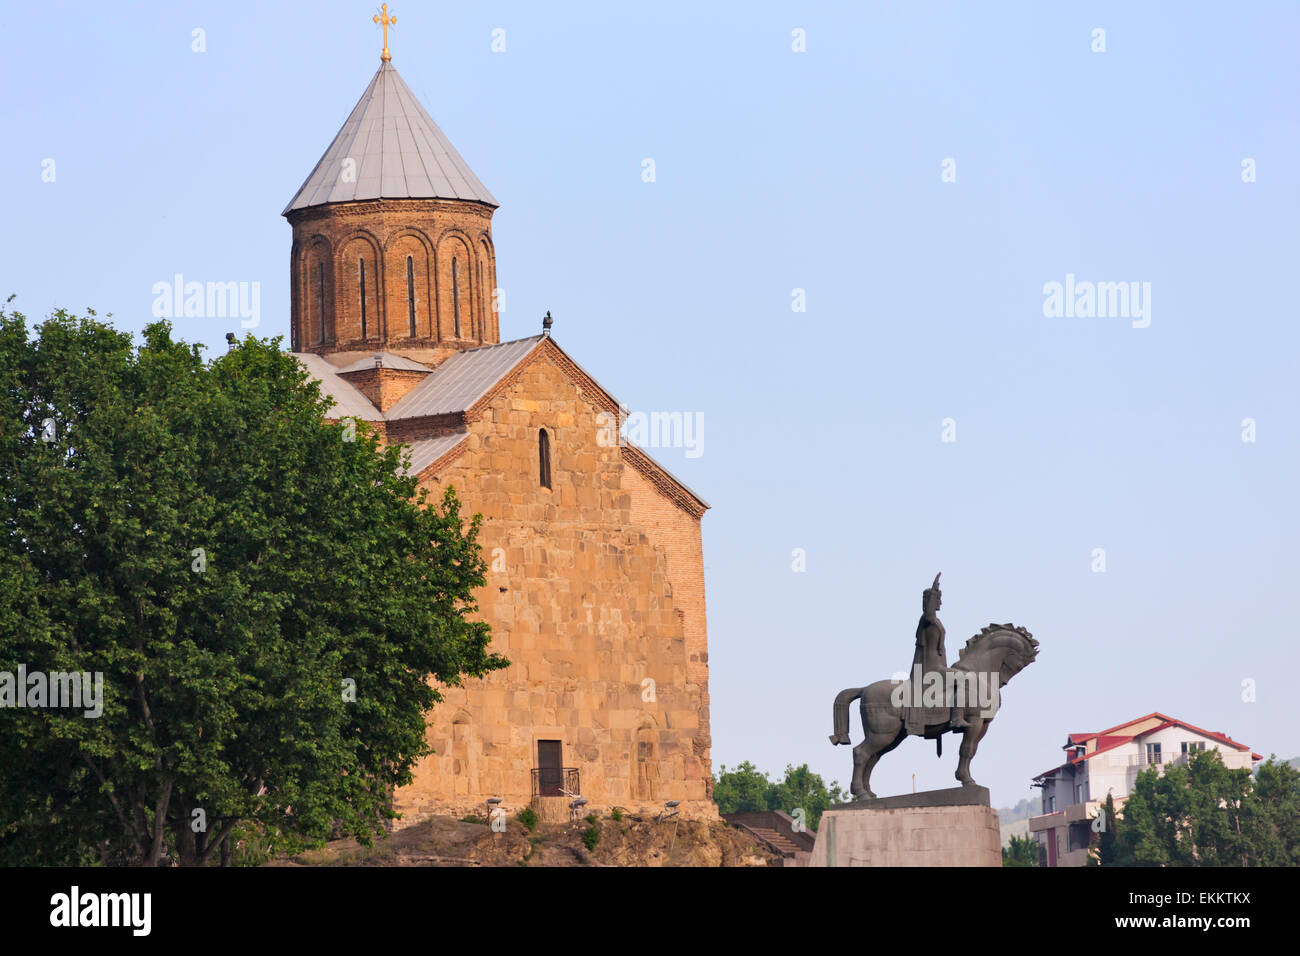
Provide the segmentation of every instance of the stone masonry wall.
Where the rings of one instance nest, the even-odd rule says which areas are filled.
[[[708,655],[701,523],[659,492],[634,469],[624,468],[623,487],[630,493],[631,519],[645,528],[651,541],[664,555],[673,589],[674,603],[682,622],[687,654],[687,680],[698,689],[700,702],[699,729],[691,744],[708,772],[706,779],[710,798],[712,790],[708,679]]]
[[[539,740],[561,740],[564,766],[579,768],[582,792],[593,808],[619,805],[632,811],[657,812],[669,799],[681,799],[684,816],[716,816],[710,797],[706,637],[699,521],[674,505],[624,461],[621,448],[598,445],[597,407],[546,355],[536,359],[471,422],[466,451],[439,474],[423,479],[433,496],[454,485],[465,514],[483,513],[480,543],[489,566],[487,585],[478,592],[479,613],[493,628],[493,648],[511,660],[509,669],[445,690],[427,731],[435,753],[417,765],[414,782],[394,795],[404,826],[432,812],[483,812],[483,798],[500,795],[511,812],[528,803]],[[541,427],[550,433],[552,488],[539,483],[539,437]]]

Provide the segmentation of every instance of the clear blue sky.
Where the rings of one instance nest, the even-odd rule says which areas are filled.
[[[550,308],[558,342],[633,409],[702,412],[704,455],[662,448],[654,454],[715,506],[704,518],[715,765],[749,759],[770,772],[798,762],[847,783],[850,754],[827,743],[833,694],[908,666],[922,588],[942,570],[950,647],[992,620],[1026,624],[1042,642],[1039,661],[1012,683],[973,770],[1001,805],[1029,794],[1030,777],[1056,764],[1067,732],[1097,730],[1157,709],[1285,757],[1300,754],[1295,723],[1300,692],[1296,265],[1300,16],[1294,3],[1198,4],[683,3],[395,3],[394,65],[502,205],[494,221],[500,282],[509,295],[502,337],[532,335]],[[31,317],[90,306],[133,331],[150,321],[153,283],[172,279],[261,282],[263,335],[287,334],[289,227],[279,215],[377,69],[380,41],[368,2],[6,5],[1,12],[0,291]],[[1125,318],[1044,318],[1043,285],[1066,278],[1152,283],[1150,327],[1135,330]],[[912,739],[877,769],[878,793],[952,785],[956,737],[940,762],[931,744]],[[179,334],[219,349],[230,320],[180,320]],[[806,549],[807,572],[791,571],[791,549]],[[1242,183],[1242,159],[1255,159],[1258,182]],[[956,420],[957,442],[940,441],[942,419]],[[940,182],[944,159],[956,159],[957,182]],[[807,312],[792,312],[792,289],[806,289]],[[206,30],[206,53],[191,52],[193,28]],[[793,29],[806,30],[807,52],[791,52]],[[1257,442],[1242,442],[1242,419],[1256,420]],[[1245,678],[1258,681],[1256,703],[1240,699]],[[657,182],[641,181],[645,157],[656,160]],[[1106,53],[1090,51],[1096,27],[1106,30]],[[491,52],[496,27],[506,30],[506,53]],[[1106,549],[1106,573],[1091,571],[1096,547]],[[56,182],[41,182],[44,159],[56,160]]]

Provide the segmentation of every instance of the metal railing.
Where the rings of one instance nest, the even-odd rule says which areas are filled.
[[[576,796],[580,794],[580,777],[578,768],[531,768],[531,792],[533,797],[545,797]]]
[[[1190,756],[1200,750],[1187,752],[1150,754],[1144,752],[1127,758],[1112,758],[1111,766],[1136,766],[1140,767],[1163,766],[1169,766],[1187,764]]]

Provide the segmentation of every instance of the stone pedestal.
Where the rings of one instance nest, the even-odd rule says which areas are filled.
[[[988,789],[981,787],[960,787],[950,789],[867,800],[828,808],[822,815],[808,866],[1001,866],[1001,845],[998,815],[989,805]]]

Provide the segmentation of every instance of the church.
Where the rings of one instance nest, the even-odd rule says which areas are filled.
[[[386,36],[379,69],[315,167],[283,212],[291,227],[291,350],[335,404],[331,416],[364,421],[387,442],[410,446],[409,470],[435,501],[454,487],[465,515],[480,514],[487,583],[476,594],[478,613],[492,628],[492,649],[510,661],[510,667],[441,691],[445,699],[432,710],[426,736],[433,752],[416,765],[413,782],[393,796],[401,827],[435,814],[485,814],[485,800],[496,797],[512,813],[530,804],[546,819],[567,819],[570,802],[579,794],[590,807],[657,813],[676,800],[684,817],[714,817],[710,756],[708,662],[701,525],[707,503],[637,446],[610,439],[610,422],[623,421],[627,410],[555,341],[548,316],[539,333],[502,342],[492,218],[499,204],[447,139],[392,65]]]

